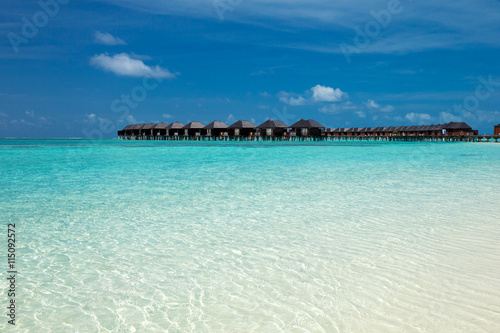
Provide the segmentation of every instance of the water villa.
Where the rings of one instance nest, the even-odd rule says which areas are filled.
[[[182,123],[178,122],[174,122],[167,126],[166,136],[164,137],[170,137],[170,138],[179,136],[182,133],[180,132],[184,133],[182,130],[185,125]]]
[[[382,141],[460,141],[475,142],[492,140],[496,142],[500,139],[500,124],[495,127],[495,135],[478,135],[478,131],[473,129],[467,124],[463,122],[452,122],[444,124],[415,126],[400,126],[352,128],[327,128],[315,121],[302,119],[289,126],[278,120],[268,120],[258,126],[249,121],[239,120],[229,126],[221,121],[214,121],[207,125],[194,121],[186,125],[179,122],[174,122],[169,125],[165,123],[128,125],[118,132],[118,138],[125,140],[206,140],[243,141],[341,141],[359,140]]]
[[[228,127],[228,135],[231,137],[252,137],[256,130],[256,125],[249,121],[245,121],[239,120],[234,123]]]
[[[166,136],[168,124],[161,122],[163,123],[159,123],[154,126],[154,132],[153,136]]]
[[[325,127],[317,122],[313,120],[307,120],[301,119],[294,124],[289,127],[292,129],[291,135],[301,137],[317,137],[321,136],[325,129]]]
[[[494,135],[500,135],[500,124],[499,124],[495,126],[494,127]]]
[[[184,131],[184,136],[190,137],[193,138],[200,137],[202,133],[202,131],[205,127],[205,125],[199,122],[193,121],[186,125],[182,128]]]
[[[219,121],[213,121],[213,122],[204,127],[205,132],[204,134],[208,136],[212,136],[219,137],[225,135],[227,135],[228,129],[228,125],[223,122]]]
[[[267,121],[263,123],[255,128],[257,129],[259,134],[257,135],[264,137],[281,137],[285,135],[286,131],[286,130],[289,126],[278,120],[267,120]]]

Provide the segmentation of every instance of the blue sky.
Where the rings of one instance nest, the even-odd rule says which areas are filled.
[[[145,122],[200,121],[207,124],[215,119],[231,123],[239,119],[250,120],[258,124],[270,118],[290,124],[301,118],[314,119],[328,127],[391,126],[465,121],[481,133],[492,133],[494,125],[500,123],[500,2],[487,0],[469,1],[421,1],[225,0],[144,0],[104,0],[100,1],[48,0],[19,2],[8,0],[0,10],[0,137],[116,137],[116,131],[131,123]]]

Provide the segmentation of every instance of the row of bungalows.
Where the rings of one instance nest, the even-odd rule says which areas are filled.
[[[470,136],[478,134],[477,130],[473,130],[470,126],[463,122],[452,122],[445,124],[414,126],[381,127],[347,128],[326,128],[326,135],[332,137],[354,137],[377,136]]]
[[[152,124],[154,123],[129,125],[117,133],[121,139],[160,140],[170,138],[189,138],[193,139],[206,137],[215,138],[231,138],[238,137],[243,138],[256,137],[269,139],[270,138],[291,138],[295,137],[304,138],[317,138],[324,136],[325,130],[324,126],[313,120],[306,120],[302,119],[290,126],[278,120],[268,120],[258,126],[249,121],[239,120],[229,126],[223,122],[219,121],[214,121],[207,125],[195,121],[185,124],[178,122],[174,122],[170,124],[162,123]]]

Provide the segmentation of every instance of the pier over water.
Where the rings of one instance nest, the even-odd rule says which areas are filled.
[[[229,126],[223,122],[215,121],[207,125],[194,121],[186,125],[179,122],[174,122],[169,125],[165,123],[128,125],[122,130],[118,132],[118,137],[123,140],[189,141],[328,141],[374,141],[397,142],[500,142],[500,132],[493,135],[479,135],[477,130],[473,130],[470,126],[463,122],[452,122],[445,124],[415,126],[347,128],[327,128],[315,121],[302,119],[289,126],[278,120],[268,120],[258,126],[248,121],[240,120]]]
[[[238,136],[150,136],[118,136],[122,140],[144,140],[167,141],[280,141],[285,142],[314,141],[372,141],[395,142],[500,142],[500,135],[475,135],[471,136],[345,136],[341,137],[331,136],[311,136],[307,137],[287,136],[280,137],[260,136],[248,136],[244,137]]]

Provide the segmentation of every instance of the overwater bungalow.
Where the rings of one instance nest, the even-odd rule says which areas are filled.
[[[500,124],[499,124],[495,126],[494,127],[494,135],[500,135]]]
[[[301,119],[289,127],[294,131],[296,136],[299,137],[318,137],[322,135],[322,130],[326,129],[325,128],[324,126],[313,120],[307,120]]]
[[[431,129],[430,130],[431,134],[429,135],[434,136],[442,136],[443,134],[443,129],[441,124],[436,124],[438,125],[431,125]]]
[[[183,135],[186,136],[193,137],[197,137],[201,136],[202,132],[202,131],[205,127],[205,125],[200,122],[192,121],[186,125],[182,128],[184,131]]]
[[[252,135],[255,134],[256,130],[256,125],[249,121],[248,121],[239,120],[234,123],[228,127],[228,133],[230,137],[234,136],[235,137],[247,137]]]
[[[174,122],[167,126],[166,131],[166,136],[178,136],[184,133],[184,131],[182,130],[185,125],[183,123],[179,122]]]
[[[387,127],[383,127],[382,134],[384,136],[392,136],[395,130],[395,127],[394,126],[391,126]]]
[[[369,132],[369,136],[381,136],[381,132],[382,128],[380,127],[372,127]]]
[[[327,128],[326,127],[325,132],[328,138],[329,137],[335,137],[344,136],[345,134],[345,130],[347,130],[347,128]]]
[[[119,131],[119,136],[131,136],[132,134],[132,130],[135,125],[127,125],[123,130]],[[120,133],[121,131],[121,135]]]
[[[475,134],[471,127],[464,122],[451,122],[446,124],[445,125],[444,123],[443,128],[448,136],[456,136],[473,135]]]
[[[346,129],[345,132],[346,136],[355,136],[357,131],[357,128],[353,127]]]
[[[223,122],[219,121],[213,121],[213,122],[204,127],[204,134],[207,136],[211,136],[218,137],[222,136],[228,132],[228,125]]]
[[[140,135],[145,137],[148,136],[153,136],[154,128],[156,124],[152,123],[147,123],[149,124],[144,124],[142,128],[141,129],[141,133]]]
[[[132,129],[132,136],[134,136],[136,137],[141,135],[141,131],[145,124],[136,124]]]
[[[166,136],[167,129],[168,125],[167,123],[161,122],[162,123],[157,123],[154,127],[154,131],[153,135],[158,137],[161,136]]]
[[[267,121],[258,126],[257,125],[257,129],[262,130],[261,131],[260,135],[264,137],[279,137],[284,136],[288,127],[287,125],[282,122],[278,120],[267,120]]]

